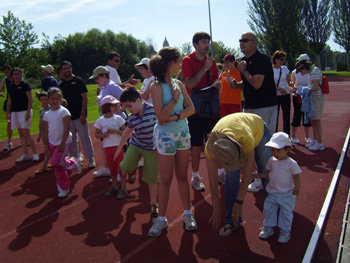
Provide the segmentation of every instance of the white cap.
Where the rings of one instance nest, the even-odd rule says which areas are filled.
[[[310,60],[310,56],[309,58],[308,54],[302,54],[297,58],[295,59],[298,60],[302,60],[303,59]]]
[[[149,58],[142,58],[140,62],[139,63],[134,65],[135,69],[136,68],[139,66],[144,65],[148,65],[150,60]]]
[[[278,133],[274,133],[269,142],[266,143],[265,146],[274,147],[272,148],[280,149],[285,148],[283,147],[288,146],[292,147],[293,146],[291,141],[289,138],[288,134],[287,134],[283,132],[276,132]]]
[[[45,71],[51,75],[55,74],[54,73],[54,69],[52,65],[49,64],[45,66],[43,65],[41,65],[41,69]]]

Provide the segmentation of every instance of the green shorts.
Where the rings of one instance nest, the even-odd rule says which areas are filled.
[[[143,156],[144,160],[143,172],[142,179],[145,182],[149,184],[158,184],[158,172],[159,172],[157,155],[155,150],[145,150],[134,145],[130,144],[126,152],[123,160],[120,164],[123,174],[130,173],[136,170],[141,156]]]

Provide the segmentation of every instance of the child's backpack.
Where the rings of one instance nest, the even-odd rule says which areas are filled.
[[[326,76],[323,75],[323,72],[322,75],[322,84],[320,84],[320,87],[322,91],[322,94],[329,94],[329,87],[328,78],[327,80]]]

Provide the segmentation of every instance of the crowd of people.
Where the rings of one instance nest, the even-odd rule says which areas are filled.
[[[223,64],[221,69],[208,54],[211,38],[206,32],[196,32],[192,40],[195,50],[181,60],[180,52],[176,48],[164,47],[152,58],[144,58],[134,66],[144,79],[141,91],[134,87],[141,81],[132,75],[123,83],[117,72],[122,57],[116,52],[108,53],[106,65],[96,67],[91,77],[98,85],[96,102],[101,116],[94,123],[95,130],[94,137],[101,142],[102,160],[99,169],[93,172],[93,176],[111,176],[112,186],[104,195],[122,200],[128,197],[127,185],[134,183],[137,169],[143,166],[142,181],[149,185],[150,205],[150,214],[153,218],[153,224],[148,233],[150,237],[158,237],[168,225],[166,216],[172,179],[175,174],[183,208],[183,220],[186,230],[193,231],[198,228],[190,203],[190,185],[196,191],[206,191],[199,170],[201,153],[204,152],[213,204],[213,211],[210,220],[215,228],[219,228],[220,237],[229,237],[242,221],[241,213],[247,191],[255,192],[263,190],[265,194],[264,213],[266,219],[258,237],[265,239],[273,235],[275,226],[280,227],[279,243],[289,242],[295,200],[295,196],[299,194],[301,170],[296,162],[287,155],[294,143],[301,143],[297,136],[297,129],[302,121],[305,131],[306,147],[313,151],[323,150],[321,122],[324,104],[324,97],[320,88],[322,73],[311,61],[307,54],[300,54],[292,74],[284,64],[287,53],[278,49],[271,58],[257,50],[258,40],[252,32],[243,33],[239,42],[243,57],[237,58],[228,53],[222,60]],[[87,87],[81,78],[73,74],[73,65],[68,61],[61,61],[59,68],[59,82],[53,76],[54,70],[51,65],[42,66],[43,76],[41,92],[35,93],[41,104],[38,143],[41,139],[45,150],[45,158],[37,174],[44,173],[49,166],[54,168],[58,193],[58,197],[66,197],[70,191],[69,170],[80,173],[83,157],[88,160],[88,169],[96,168],[95,155],[87,123]],[[4,108],[6,112],[8,141],[3,151],[11,150],[12,131],[17,128],[23,153],[15,162],[39,161],[36,145],[30,133],[33,101],[30,84],[23,80],[21,69],[4,65],[2,70],[6,77],[0,84],[0,91],[8,90]],[[211,98],[208,105],[214,113],[216,105],[218,114],[204,115],[197,103],[198,98],[209,94],[220,94]],[[224,184],[225,196],[225,221],[223,227],[219,191],[219,184]],[[278,132],[279,107],[283,115],[283,132]],[[192,174],[190,183],[187,174],[190,157]],[[290,123],[291,101],[294,107],[293,119]],[[181,81],[172,77],[180,72],[182,76]],[[310,139],[310,127],[312,127],[314,139]],[[32,159],[28,152],[28,145],[32,152]],[[197,93],[196,102],[191,96]]]

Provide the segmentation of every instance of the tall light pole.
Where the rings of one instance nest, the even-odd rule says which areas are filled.
[[[210,0],[208,0],[208,3],[209,17],[210,33],[211,39],[211,56],[212,58],[214,53],[213,44],[213,37],[212,33],[211,18],[210,4]]]

